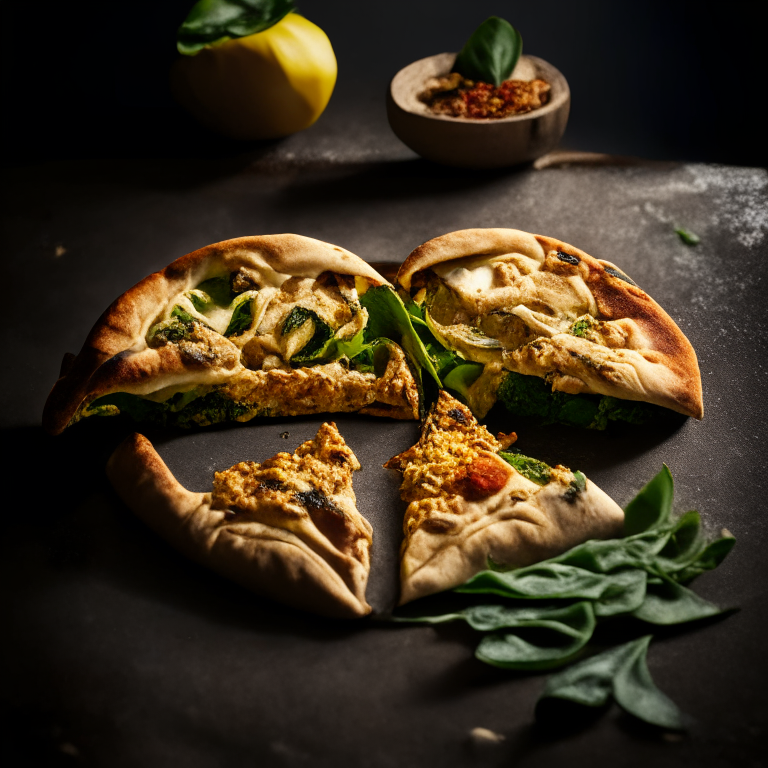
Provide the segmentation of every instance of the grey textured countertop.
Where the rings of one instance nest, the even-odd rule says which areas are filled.
[[[339,121],[228,160],[71,162],[16,169],[7,177],[14,195],[6,210],[3,424],[9,494],[4,513],[3,582],[10,627],[3,634],[5,744],[20,764],[139,766],[331,766],[593,765],[609,760],[621,766],[762,766],[768,708],[765,692],[768,601],[766,586],[766,427],[768,175],[764,170],[706,165],[561,163],[489,174],[458,172],[426,164],[383,131],[366,133],[364,121],[344,127],[356,140],[344,142]],[[649,652],[650,669],[658,685],[696,720],[689,737],[671,738],[648,732],[614,711],[585,729],[567,735],[533,726],[533,708],[545,677],[504,673],[474,661],[472,631],[458,627],[392,627],[368,619],[355,624],[320,619],[264,601],[186,561],[136,521],[111,491],[102,470],[107,456],[131,426],[107,420],[81,424],[56,439],[42,434],[40,413],[64,352],[77,350],[106,304],[151,271],[204,244],[240,235],[295,232],[341,245],[368,260],[398,263],[420,242],[454,229],[488,226],[515,228],[555,236],[621,267],[666,309],[692,341],[700,360],[706,411],[705,420],[591,433],[560,427],[518,429],[521,446],[537,457],[581,469],[622,505],[667,462],[676,480],[676,510],[699,509],[710,527],[727,527],[737,538],[737,548],[720,568],[697,581],[697,591],[720,605],[740,605],[741,612],[708,625],[661,633]],[[396,475],[379,467],[415,439],[417,425],[342,416],[334,418],[365,467],[354,480],[360,509],[376,529],[369,599],[379,613],[391,609],[397,590],[397,553],[403,509]],[[208,489],[213,471],[246,459],[261,460],[312,436],[321,418],[266,421],[199,432],[146,431],[179,478],[192,490]],[[503,734],[506,741],[478,752],[470,747],[469,731],[478,725]],[[697,247],[685,246],[674,232],[682,225],[702,238]]]

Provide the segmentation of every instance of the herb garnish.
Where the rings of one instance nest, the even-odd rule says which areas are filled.
[[[452,70],[471,80],[492,83],[497,86],[510,77],[522,52],[522,38],[519,32],[503,19],[493,16],[482,23],[473,33],[457,56]]]
[[[700,241],[700,237],[691,231],[681,227],[675,229],[676,233],[680,238],[683,243],[689,246],[693,246],[697,245]]]
[[[736,542],[726,530],[712,542],[703,532],[698,512],[689,512],[676,518],[672,515],[673,479],[666,465],[625,509],[625,536],[619,539],[587,541],[556,557],[530,566],[506,571],[494,563],[453,591],[464,594],[494,596],[508,602],[471,606],[448,614],[413,617],[394,617],[395,621],[433,623],[464,620],[477,631],[487,633],[477,646],[476,657],[487,664],[512,670],[536,670],[565,665],[582,655],[601,621],[621,615],[641,624],[664,626],[699,620],[726,613],[684,586],[702,572],[716,568]],[[675,705],[655,687],[647,669],[646,654],[651,635],[645,636],[590,657],[548,680],[536,712],[547,706],[548,699],[565,699],[584,706],[599,707],[611,697],[627,712],[655,726],[681,730],[685,720]],[[575,478],[575,486],[583,486],[583,476]]]
[[[177,33],[177,48],[180,54],[195,55],[204,47],[261,32],[273,26],[296,8],[292,0],[198,0],[192,8]]]

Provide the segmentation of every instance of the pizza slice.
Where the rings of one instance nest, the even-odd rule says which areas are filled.
[[[257,593],[301,609],[327,616],[350,618],[364,616],[372,610],[364,598],[370,567],[369,555],[373,530],[357,509],[351,473],[361,466],[333,423],[323,423],[314,439],[301,444],[293,454],[282,452],[260,464],[247,461],[215,474],[212,493],[191,493],[178,482],[146,438],[135,433],[123,442],[108,461],[107,473],[111,483],[128,507],[156,532],[186,556]]]
[[[620,507],[581,473],[559,466],[552,467],[518,453],[505,451],[516,439],[515,434],[492,436],[485,427],[477,423],[470,409],[443,390],[424,422],[418,443],[384,465],[402,472],[401,498],[408,503],[404,521],[404,538],[401,549],[401,603],[460,585],[492,563],[509,568],[522,567],[554,556],[586,540],[611,538],[622,534],[624,515]]]
[[[68,355],[44,409],[43,424],[54,435],[86,416],[125,413],[140,421],[182,426],[203,426],[222,421],[246,421],[257,416],[294,415],[328,412],[355,412],[404,419],[419,418],[418,364],[432,366],[410,324],[409,316],[394,289],[362,259],[339,247],[295,234],[241,238],[217,243],[187,255],[146,278],[117,299],[98,320],[77,357]]]
[[[609,420],[643,421],[654,411],[645,404],[660,406],[699,419],[703,416],[702,386],[697,359],[690,342],[660,306],[617,267],[558,240],[509,229],[471,229],[450,233],[427,242],[412,252],[399,271],[397,281],[420,308],[423,326],[449,353],[449,365],[439,371],[446,387],[460,393],[481,419],[498,399],[517,415],[538,415],[548,422],[558,422],[603,429]]]

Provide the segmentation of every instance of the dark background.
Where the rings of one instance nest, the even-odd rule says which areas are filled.
[[[564,148],[638,156],[647,159],[699,161],[755,166],[768,164],[764,138],[766,130],[766,59],[760,2],[733,1],[715,6],[686,0],[566,0],[521,3],[498,0],[353,2],[349,0],[300,0],[298,9],[328,33],[339,61],[338,87],[320,124],[338,117],[340,111],[353,112],[360,133],[373,132],[386,121],[383,93],[395,71],[414,60],[443,51],[457,51],[474,28],[491,14],[509,19],[523,34],[524,51],[552,62],[569,80],[573,96],[570,122],[563,141]],[[249,146],[221,140],[195,125],[172,100],[167,85],[167,71],[175,55],[175,32],[192,4],[191,0],[92,4],[43,0],[36,2],[3,2],[2,47],[4,163],[19,166],[50,159],[223,156],[240,154]]]
[[[768,754],[765,642],[768,620],[765,446],[768,442],[768,320],[765,307],[768,178],[763,170],[731,167],[766,165],[763,36],[758,3],[723,3],[717,12],[691,2],[339,2],[304,0],[299,8],[329,34],[339,60],[339,80],[331,104],[315,126],[283,141],[248,144],[224,141],[199,128],[172,101],[166,84],[178,27],[192,2],[2,3],[5,196],[1,214],[5,321],[0,327],[5,372],[0,377],[0,437],[6,450],[0,555],[4,627],[0,635],[0,764],[27,767],[189,768],[338,766],[580,768],[610,764],[627,768],[760,768]],[[702,422],[584,434],[567,428],[520,429],[521,445],[533,456],[581,469],[622,506],[666,462],[675,474],[677,511],[698,508],[710,529],[729,528],[739,540],[733,555],[694,587],[708,600],[742,610],[723,620],[658,633],[648,659],[658,686],[697,720],[687,737],[647,731],[615,708],[580,730],[541,730],[532,716],[544,675],[503,675],[471,658],[476,639],[466,627],[391,627],[368,621],[349,627],[260,600],[179,556],[134,517],[112,491],[103,472],[105,460],[132,425],[108,419],[80,425],[55,438],[42,434],[39,417],[64,351],[76,352],[104,306],[138,280],[194,248],[238,235],[292,231],[344,246],[367,259],[399,263],[416,245],[453,229],[497,225],[553,235],[619,265],[653,296],[691,339],[700,361],[707,414]],[[688,163],[581,165],[462,174],[421,161],[397,141],[387,126],[383,93],[395,71],[417,58],[460,47],[468,34],[491,13],[506,17],[522,30],[526,51],[552,61],[568,78],[574,100],[564,148]],[[415,440],[417,425],[334,416],[365,468],[354,481],[360,509],[377,531],[368,600],[384,612],[394,603],[402,513],[395,477],[376,468]],[[181,481],[197,491],[208,488],[212,472],[245,458],[262,459],[314,435],[320,416],[188,432],[146,432]],[[478,725],[506,735],[504,744],[478,755],[466,737]],[[691,249],[675,234],[678,224],[698,233],[702,243]]]

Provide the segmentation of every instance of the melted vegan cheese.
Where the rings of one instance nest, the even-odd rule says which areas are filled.
[[[430,297],[447,290],[451,296],[440,293],[433,308],[441,321],[434,324],[444,342],[468,359],[520,373],[546,378],[555,389],[571,393],[586,393],[610,395],[625,399],[655,401],[660,381],[673,386],[672,375],[664,365],[657,365],[648,337],[632,319],[600,320],[596,301],[585,279],[589,272],[556,251],[550,251],[540,260],[531,255],[512,253],[490,258],[478,256],[455,260],[433,267],[432,288],[425,291],[426,307],[430,309]],[[479,341],[474,345],[466,329],[475,329],[502,343],[498,349]]]

